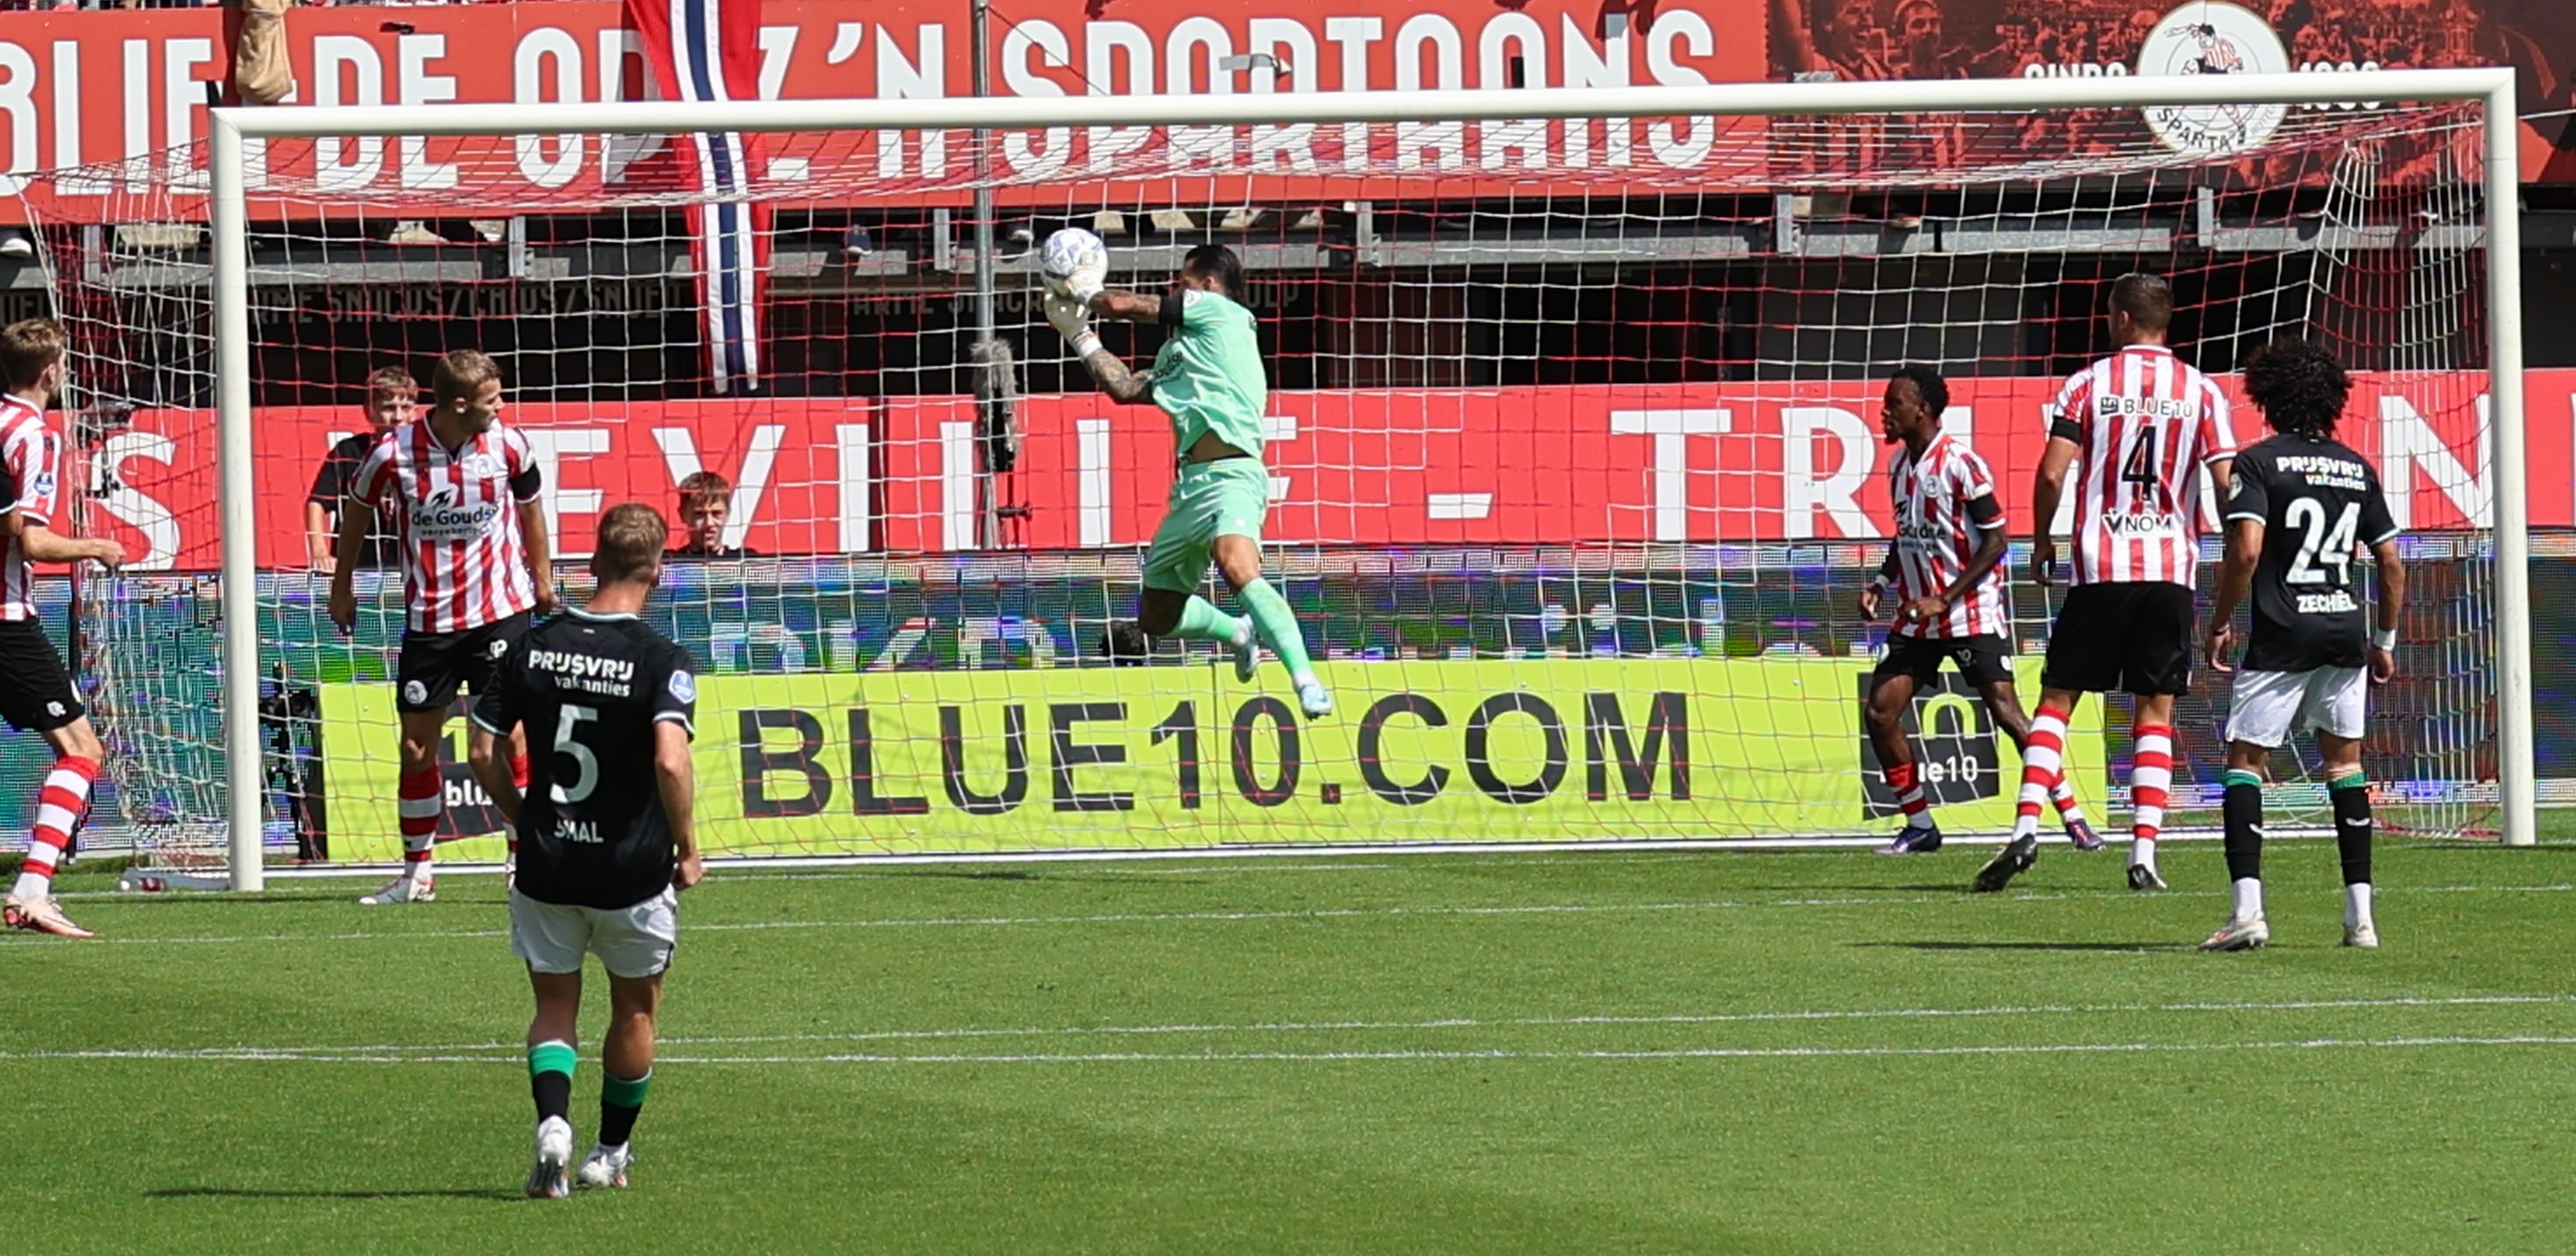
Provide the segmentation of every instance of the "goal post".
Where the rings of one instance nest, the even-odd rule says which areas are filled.
[[[2493,453],[2492,582],[2495,822],[2506,844],[2531,844],[2536,828],[2528,532],[2529,473],[2523,409],[2515,91],[2510,68],[2305,74],[1706,85],[1687,87],[1089,97],[1076,102],[1021,99],[806,100],[698,104],[674,102],[213,110],[209,116],[208,184],[221,550],[223,827],[229,844],[228,875],[234,889],[261,888],[267,790],[260,705],[261,647],[252,292],[250,147],[272,141],[461,136],[842,132],[1003,135],[1075,124],[1091,128],[1232,127],[1394,123],[1502,124],[1581,119],[1772,119],[1979,114],[2162,107],[2464,102],[2482,108],[2484,344]],[[2035,153],[2024,156],[2021,178],[2082,177],[2082,162]],[[2173,155],[2175,168],[2210,158]]]

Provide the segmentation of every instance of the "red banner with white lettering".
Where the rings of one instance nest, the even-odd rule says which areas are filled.
[[[1265,536],[1278,545],[1871,540],[1891,526],[1877,423],[1880,382],[1286,393],[1273,395],[1268,456],[1275,500]],[[506,420],[527,430],[544,470],[559,553],[582,553],[606,507],[635,499],[672,509],[678,482],[704,468],[733,481],[740,542],[765,555],[966,549],[976,534],[975,411],[970,397],[642,402],[634,405],[514,404]],[[1016,496],[1027,503],[1026,543],[1039,548],[1138,546],[1151,537],[1171,478],[1171,435],[1161,412],[1086,395],[1030,398]],[[2413,530],[2450,530],[2491,520],[2494,470],[2478,376],[2360,375],[2340,435],[2379,464],[2397,519]],[[205,411],[142,411],[92,450],[93,519],[146,569],[211,569],[217,562],[213,422]],[[260,411],[260,562],[269,567],[301,567],[308,552],[303,501],[330,444],[364,422],[353,407]],[[1993,463],[2019,536],[2055,380],[1956,379],[1948,424]],[[2576,527],[2575,369],[2528,374],[2531,524]],[[2263,435],[2255,410],[2238,409],[2239,439]]]
[[[992,91],[1001,96],[1064,102],[1064,125],[1002,136],[996,151],[1006,186],[1135,170],[1222,181],[1234,193],[1255,173],[1279,195],[1351,195],[1361,173],[1381,195],[1403,171],[1456,164],[1460,175],[1489,170],[1498,191],[1536,144],[1550,167],[1633,163],[1640,175],[1695,168],[1713,159],[1704,125],[1669,120],[1459,128],[1337,127],[1115,128],[1081,124],[1082,95],[1692,84],[1794,78],[2094,77],[2205,71],[2207,65],[2320,73],[2372,67],[2514,64],[2522,70],[2524,169],[2535,182],[2576,181],[2568,48],[2576,46],[2576,7],[2551,0],[2272,6],[2278,17],[2204,0],[2141,9],[2130,0],[1661,0],[1654,2],[1417,0],[1394,12],[1347,0],[1249,10],[1186,0],[1021,0],[993,23]],[[0,35],[0,178],[56,221],[108,220],[125,176],[24,185],[28,172],[131,161],[203,138],[210,87],[220,94],[232,58],[222,9],[13,12]],[[643,99],[645,47],[617,0],[504,4],[296,7],[288,13],[285,43],[299,91],[284,108],[459,102],[522,103]],[[320,174],[343,199],[437,197],[490,214],[576,207],[622,190],[635,143],[598,137],[544,136],[274,144],[263,158],[278,177]],[[934,98],[969,94],[971,36],[965,0],[771,0],[761,18],[755,91],[763,98]],[[820,202],[847,202],[851,185],[830,186],[831,162],[867,162],[876,187],[962,188],[969,158],[962,140],[777,136],[782,178],[811,177]]]

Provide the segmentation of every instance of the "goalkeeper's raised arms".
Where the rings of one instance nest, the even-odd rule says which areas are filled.
[[[1047,321],[1057,330],[1105,393],[1121,403],[1138,404],[1151,400],[1152,374],[1131,370],[1117,355],[1106,350],[1090,324],[1087,306],[1070,296],[1051,292],[1042,304]]]

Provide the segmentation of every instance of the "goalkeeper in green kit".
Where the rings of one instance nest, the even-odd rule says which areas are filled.
[[[1312,669],[1299,626],[1284,597],[1261,574],[1260,540],[1270,482],[1262,457],[1267,385],[1251,312],[1238,301],[1244,284],[1241,262],[1229,248],[1209,243],[1190,250],[1165,296],[1106,290],[1107,250],[1092,233],[1072,228],[1050,236],[1042,254],[1047,316],[1106,394],[1125,404],[1152,402],[1173,422],[1178,465],[1165,516],[1146,555],[1138,619],[1148,635],[1220,642],[1232,650],[1238,680],[1251,682],[1264,645],[1287,667],[1305,716],[1316,719],[1332,712],[1332,697]],[[1136,372],[1103,347],[1089,320],[1094,316],[1160,324],[1168,334],[1150,371]],[[1248,616],[1237,620],[1197,595],[1212,557]]]

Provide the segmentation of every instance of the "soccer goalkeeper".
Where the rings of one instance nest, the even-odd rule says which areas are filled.
[[[1316,719],[1332,712],[1332,697],[1312,669],[1298,623],[1285,599],[1261,574],[1260,531],[1267,509],[1269,478],[1262,458],[1267,387],[1251,312],[1234,298],[1243,292],[1242,263],[1228,247],[1209,243],[1192,249],[1163,297],[1105,289],[1106,251],[1087,232],[1066,231],[1049,240],[1045,253],[1048,317],[1105,392],[1122,403],[1153,402],[1173,423],[1178,465],[1166,512],[1146,556],[1138,619],[1148,635],[1222,642],[1233,651],[1237,679],[1249,683],[1256,676],[1260,647],[1266,646],[1288,670],[1305,716]],[[1160,324],[1168,334],[1150,371],[1136,372],[1104,347],[1089,321],[1092,315]],[[1212,557],[1246,612],[1244,620],[1229,616],[1197,595]]]

